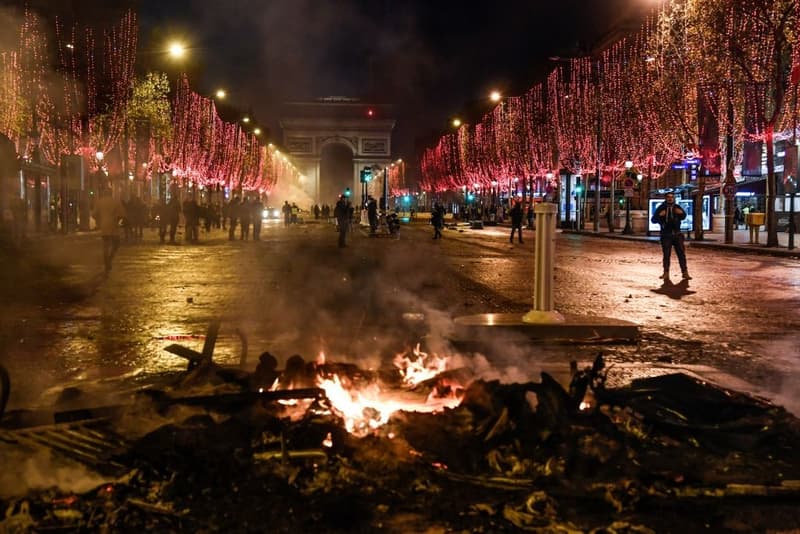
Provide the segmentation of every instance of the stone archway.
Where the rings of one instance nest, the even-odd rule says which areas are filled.
[[[331,142],[321,148],[320,155],[319,188],[319,196],[318,200],[320,203],[333,204],[338,195],[348,188],[352,187],[353,153],[352,148],[345,143]]]
[[[391,116],[391,106],[382,104],[368,104],[352,98],[328,97],[313,102],[285,103],[283,117],[280,121],[283,132],[283,144],[303,176],[302,182],[295,185],[302,188],[317,203],[332,203],[331,193],[337,194],[349,186],[355,200],[361,197],[360,171],[365,167],[387,167],[391,162],[391,134],[396,122]],[[330,150],[338,151],[347,146],[352,155],[349,185],[343,180],[335,179],[329,184],[322,167],[323,152]],[[376,179],[369,186],[369,193],[378,196],[383,194],[383,183]]]

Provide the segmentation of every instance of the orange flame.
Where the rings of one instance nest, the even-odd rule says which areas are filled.
[[[446,370],[448,366],[448,358],[426,353],[420,350],[420,346],[418,343],[412,351],[412,358],[408,357],[406,353],[402,353],[395,356],[393,364],[398,368],[400,373],[403,378],[403,383],[408,386],[414,386],[419,384],[436,376]]]
[[[463,393],[461,389],[449,388],[447,394],[443,396],[434,391],[424,400],[417,394],[409,391],[389,392],[383,391],[378,383],[374,382],[360,388],[355,388],[347,379],[343,380],[340,376],[334,374],[331,378],[319,377],[317,381],[318,386],[324,390],[334,412],[344,419],[345,427],[347,431],[359,437],[363,437],[385,424],[393,414],[399,411],[407,411],[423,413],[436,413],[448,408],[454,408],[460,404]]]

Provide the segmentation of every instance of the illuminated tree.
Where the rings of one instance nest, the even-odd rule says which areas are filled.
[[[755,120],[754,132],[747,132],[751,140],[763,141],[766,145],[767,175],[766,201],[767,217],[767,246],[778,246],[777,225],[775,210],[776,182],[774,163],[775,135],[787,123],[787,92],[792,61],[793,46],[798,38],[798,0],[691,0],[690,17],[695,29],[696,44],[692,49],[695,60],[701,63],[702,69],[709,78],[743,86],[751,108],[749,120]]]

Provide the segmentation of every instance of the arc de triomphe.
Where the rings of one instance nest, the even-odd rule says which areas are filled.
[[[369,104],[353,98],[339,97],[327,97],[311,102],[286,103],[280,123],[283,133],[283,145],[304,178],[297,186],[301,188],[317,203],[333,203],[333,198],[319,198],[325,189],[320,186],[322,151],[330,145],[341,145],[352,153],[353,162],[351,191],[354,203],[358,204],[361,194],[360,171],[365,167],[387,167],[391,162],[391,134],[396,122],[391,116],[391,106],[383,104]],[[377,197],[383,194],[383,179],[377,174],[368,186],[369,194]]]

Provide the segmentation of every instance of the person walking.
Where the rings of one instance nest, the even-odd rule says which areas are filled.
[[[264,206],[262,202],[258,196],[254,201],[251,206],[252,219],[253,225],[253,241],[260,241],[260,235],[261,231]]]
[[[158,225],[158,232],[160,243],[164,245],[166,237],[168,222],[168,212],[167,205],[159,198],[154,207],[154,215]]]
[[[292,208],[288,201],[285,201],[283,206],[282,211],[284,218],[284,226],[288,228],[291,222],[292,212]]]
[[[173,193],[166,207],[169,226],[169,243],[172,244],[176,243],[175,239],[180,218],[181,208],[179,199],[177,195]]]
[[[337,202],[335,206],[333,215],[336,220],[339,235],[338,246],[341,248],[346,247],[346,237],[350,224],[350,217],[347,202],[342,194]]]
[[[105,273],[107,274],[111,271],[113,259],[119,247],[120,241],[120,223],[126,215],[124,206],[118,199],[114,199],[111,194],[111,189],[105,188],[101,190],[101,195],[95,206],[94,216],[97,221],[98,226],[103,243],[103,258]]]
[[[515,201],[510,213],[511,223],[511,233],[509,241],[512,244],[515,232],[515,230],[518,234],[518,239],[520,244],[523,244],[522,233],[523,211],[522,206],[520,201]]]
[[[367,201],[367,210],[368,220],[370,228],[370,234],[374,236],[377,232],[378,224],[377,203],[374,198],[370,194]]]
[[[431,215],[431,223],[433,226],[435,231],[434,234],[433,239],[441,239],[442,237],[441,229],[443,228],[444,224],[444,210],[440,204],[437,202],[435,202],[433,208]]]
[[[239,207],[240,229],[240,240],[249,240],[251,218],[252,214],[251,212],[252,206],[247,197],[245,197]]]
[[[230,201],[228,209],[229,217],[229,240],[231,241],[235,239],[235,232],[237,223],[237,219],[239,216],[240,205],[238,196],[234,196],[234,198]]]
[[[671,252],[674,247],[680,267],[683,280],[690,280],[685,253],[684,237],[680,228],[681,223],[686,217],[686,211],[679,205],[675,203],[674,193],[670,192],[665,195],[665,201],[657,207],[651,219],[652,223],[661,225],[660,240],[662,248],[662,255],[663,273],[661,277],[665,281],[669,279]]]

